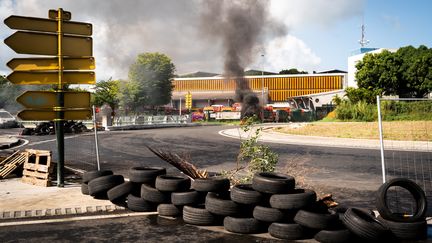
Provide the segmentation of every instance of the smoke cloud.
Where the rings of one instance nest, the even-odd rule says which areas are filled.
[[[259,115],[260,109],[259,100],[249,87],[247,80],[243,78],[245,67],[251,63],[260,53],[257,49],[264,40],[264,33],[268,36],[282,35],[286,34],[282,25],[272,20],[269,16],[269,1],[262,0],[236,1],[229,1],[225,0],[221,1],[216,0],[214,1],[205,1],[206,8],[202,16],[202,29],[206,36],[216,40],[220,39],[222,43],[224,58],[224,76],[228,79],[236,79],[236,96],[237,102],[242,102],[242,117],[246,116]],[[272,30],[273,33],[266,32],[264,30]]]

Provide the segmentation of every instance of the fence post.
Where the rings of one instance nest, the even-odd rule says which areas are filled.
[[[382,124],[381,109],[380,102],[380,98],[377,94],[377,105],[379,129],[380,145],[381,160],[382,168],[382,175],[383,183],[387,182],[386,181],[385,165],[384,154],[384,150],[383,133]]]
[[[92,108],[93,116],[93,126],[94,130],[95,144],[96,155],[97,165],[98,171],[100,171],[100,162],[99,153],[98,142],[97,127],[96,114],[95,110],[95,106],[93,104]]]

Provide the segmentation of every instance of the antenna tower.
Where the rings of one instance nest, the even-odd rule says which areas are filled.
[[[361,39],[359,40],[359,44],[360,44],[362,48],[370,42],[370,41],[365,39],[365,27],[364,23],[362,23],[361,28]]]

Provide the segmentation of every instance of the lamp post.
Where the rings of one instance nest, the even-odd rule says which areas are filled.
[[[262,86],[261,103],[262,107],[264,107],[264,76],[263,78],[264,74],[264,54],[261,54],[262,60],[262,75],[261,82]]]

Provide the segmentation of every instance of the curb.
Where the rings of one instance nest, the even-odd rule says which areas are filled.
[[[78,207],[62,208],[58,208],[38,210],[32,210],[12,211],[8,211],[0,212],[0,220],[15,219],[29,218],[36,217],[57,216],[72,215],[76,215],[90,213],[110,212],[127,210],[125,208],[115,205],[103,205],[99,206],[86,206]]]
[[[12,147],[14,147],[19,144],[23,140],[19,139],[8,139],[13,141],[5,142],[0,143],[0,149],[8,149]]]
[[[153,124],[133,125],[115,126],[111,126],[106,130],[113,131],[133,130],[153,129],[162,128],[184,127],[190,127],[201,126],[201,124],[195,123],[186,123],[182,124],[174,123],[172,124]]]

